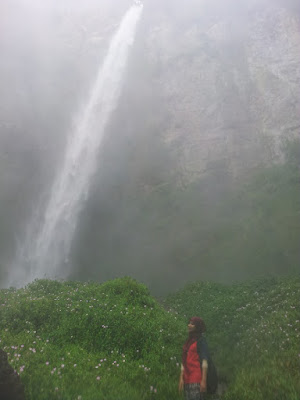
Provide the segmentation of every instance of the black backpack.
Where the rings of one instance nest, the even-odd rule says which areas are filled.
[[[218,378],[216,368],[209,353],[207,343],[204,337],[201,337],[197,342],[197,352],[199,356],[200,360],[200,366],[202,369],[202,359],[206,359],[208,364],[207,377],[207,393],[212,394],[216,393],[218,385]]]

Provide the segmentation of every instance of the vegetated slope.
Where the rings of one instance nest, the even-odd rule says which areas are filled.
[[[185,324],[177,316],[164,310],[150,294],[146,287],[129,278],[123,278],[101,284],[69,282],[64,283],[46,280],[35,281],[22,290],[0,290],[0,331],[1,347],[9,353],[9,361],[21,376],[28,400],[75,399],[89,400],[104,399],[124,399],[177,398],[177,384],[180,367],[181,348],[185,332]]]
[[[91,197],[82,226],[74,247],[78,253],[78,277],[83,280],[87,276],[92,276],[95,280],[99,279],[99,273],[94,265],[101,265],[101,279],[110,279],[123,273],[145,282],[156,295],[164,295],[183,286],[186,281],[198,279],[230,283],[234,280],[242,281],[255,278],[263,273],[284,275],[293,273],[298,270],[300,255],[300,190],[299,179],[300,141],[292,141],[287,144],[283,164],[263,165],[251,171],[233,185],[228,183],[225,175],[212,171],[207,178],[200,179],[183,189],[175,185],[170,176],[161,176],[157,183],[146,190],[148,176],[152,176],[154,181],[156,176],[149,159],[149,168],[144,174],[137,163],[133,165],[129,173],[125,164],[114,170],[118,172],[103,185],[98,182],[98,189]],[[163,166],[164,152],[157,151],[156,157],[152,154],[161,172],[172,170],[171,164]],[[134,177],[137,172],[141,173],[134,184]],[[145,184],[144,190],[137,190]],[[155,149],[161,147],[156,143]],[[115,252],[117,242],[119,248]]]
[[[223,400],[299,400],[300,390],[299,350],[298,346],[300,333],[298,304],[300,291],[300,277],[259,280],[230,286],[213,283],[197,282],[190,285],[163,300],[168,312],[150,295],[146,287],[129,278],[118,279],[101,284],[42,280],[34,282],[22,290],[0,290],[0,334],[1,346],[9,355],[9,361],[20,375],[25,387],[28,400],[77,399],[88,400],[105,399],[109,400],[150,399],[180,399],[177,390],[182,345],[187,335],[186,324],[191,315],[203,316],[207,326],[207,338],[222,381],[227,382],[228,388]]]
[[[289,278],[268,278],[230,286],[211,283],[198,282],[187,285],[184,289],[168,296],[164,304],[180,315],[188,317],[195,315],[203,317],[207,325],[207,332],[208,340],[221,380],[228,382],[228,390],[224,398],[230,400],[300,400],[300,356],[299,352],[300,324],[299,308],[300,288],[300,278],[298,276]]]
[[[283,164],[257,168],[229,197],[223,196],[219,199],[219,205],[215,210],[213,238],[210,242],[206,252],[201,258],[201,268],[217,268],[223,278],[227,277],[227,282],[236,279],[249,279],[265,274],[279,274],[284,275],[294,273],[298,270],[300,251],[299,247],[300,231],[300,204],[299,165],[300,145],[299,139],[285,144],[285,160]]]

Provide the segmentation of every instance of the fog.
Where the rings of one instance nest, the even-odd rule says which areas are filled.
[[[208,155],[207,166],[194,179],[186,166],[180,138],[170,144],[170,138],[177,128],[188,135],[197,132],[198,125],[181,121],[181,128],[172,113],[172,104],[180,110],[184,108],[186,93],[179,94],[181,86],[189,88],[190,80],[176,82],[176,70],[184,62],[193,62],[191,53],[210,28],[218,24],[216,36],[221,34],[222,23],[230,28],[231,41],[222,43],[221,60],[236,67],[238,81],[246,68],[240,58],[242,44],[247,41],[247,30],[253,18],[265,18],[267,11],[296,22],[300,14],[297,1],[244,0],[214,1],[145,0],[143,12],[125,71],[120,99],[105,131],[105,136],[98,154],[97,169],[90,182],[89,197],[82,209],[70,256],[71,270],[70,279],[96,280],[100,282],[120,276],[129,275],[148,284],[153,291],[160,293],[182,286],[187,281],[200,278],[226,282],[257,276],[258,272],[279,273],[278,268],[268,266],[264,272],[258,267],[252,271],[232,262],[208,265],[207,251],[214,247],[214,236],[224,215],[230,220],[237,213],[232,205],[223,210],[225,202],[230,200],[239,178],[245,171],[237,166],[225,168],[224,154]],[[72,132],[79,111],[88,100],[90,90],[94,84],[99,67],[105,59],[111,39],[132,2],[127,0],[76,0],[2,0],[0,6],[0,85],[1,89],[0,118],[0,278],[4,287],[10,269],[15,267],[16,254],[28,234],[28,228],[37,210],[45,209],[55,178],[63,163],[68,137]],[[239,101],[226,80],[227,96],[221,106],[230,129],[238,120],[255,131],[263,130],[250,113],[255,111],[246,106],[258,92],[251,92],[251,78],[240,85],[245,87],[245,112],[237,110]],[[285,111],[284,129],[299,122],[297,114],[296,90],[299,84],[299,64],[290,58],[291,70],[279,70],[287,84],[293,80],[294,91],[283,95],[285,104],[291,103],[288,116]],[[236,150],[249,167],[265,164],[267,151],[256,138],[253,146]],[[215,49],[208,40],[206,51],[213,60]],[[282,86],[275,84],[270,92],[280,96]],[[195,101],[191,114],[198,115],[202,112]],[[289,39],[290,32],[286,32],[288,43],[300,43],[300,38]],[[202,36],[193,36],[193,29],[200,26]],[[197,226],[193,222],[193,213],[199,211]],[[179,88],[176,96],[171,94],[173,86]],[[215,98],[214,87],[206,97]],[[203,148],[194,158],[201,161]],[[169,75],[171,80],[162,83],[163,77]],[[180,45],[184,49],[179,57],[177,52]],[[272,161],[279,162],[282,158],[276,155]],[[276,33],[270,24],[270,37]],[[216,68],[216,83],[221,75]],[[203,117],[202,126],[204,130],[207,123]],[[220,166],[210,171],[211,164]],[[215,126],[221,125],[216,116]],[[260,54],[255,49],[253,58]],[[273,97],[268,93],[270,105]]]

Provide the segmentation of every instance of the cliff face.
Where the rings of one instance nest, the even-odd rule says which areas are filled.
[[[278,3],[247,1],[237,7],[236,2],[226,2],[226,5],[206,1],[198,2],[189,1],[186,5],[188,10],[183,10],[182,4],[174,2],[168,6],[168,1],[159,14],[153,15],[146,37],[145,49],[147,61],[153,68],[153,82],[159,88],[165,115],[162,136],[164,142],[177,161],[177,174],[181,181],[189,183],[214,170],[221,170],[230,177],[236,177],[259,164],[279,161],[282,157],[281,147],[284,140],[299,135],[300,129],[300,99],[299,95],[300,81],[300,45],[299,14],[291,8],[285,7]]]

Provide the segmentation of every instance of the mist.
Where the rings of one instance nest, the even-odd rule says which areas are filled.
[[[251,278],[264,274],[284,274],[297,270],[299,226],[291,228],[289,218],[297,215],[299,207],[294,200],[299,194],[292,183],[298,166],[286,142],[295,143],[294,148],[299,150],[299,106],[300,62],[299,6],[296,1],[278,2],[252,0],[219,2],[215,1],[157,1],[145,2],[122,82],[120,99],[106,127],[104,138],[97,155],[97,168],[89,183],[89,196],[82,208],[71,248],[69,279],[105,281],[116,277],[128,275],[146,283],[154,293],[165,293],[195,279],[229,282]],[[0,275],[2,285],[14,264],[17,250],[25,241],[30,223],[37,209],[45,209],[54,181],[62,166],[68,141],[80,109],[85,105],[99,68],[105,60],[111,39],[117,30],[124,15],[131,5],[132,1],[65,1],[3,0],[0,6],[0,80],[1,92],[0,125]],[[259,181],[263,175],[270,186],[279,188],[275,194]],[[285,218],[287,207],[291,216]]]

